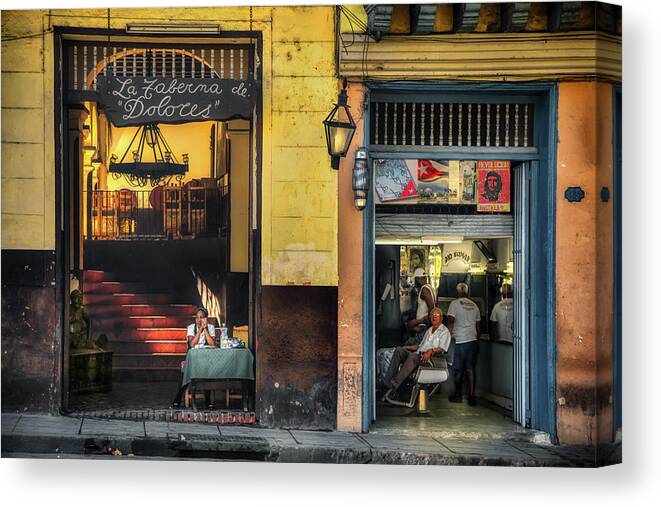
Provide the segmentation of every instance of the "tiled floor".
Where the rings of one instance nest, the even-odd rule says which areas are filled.
[[[70,396],[69,412],[84,412],[110,410],[132,410],[165,409],[170,407],[176,395],[179,386],[178,382],[164,382],[115,382],[111,391],[107,393],[79,394]],[[230,408],[241,409],[241,400],[231,400]],[[221,392],[218,393],[220,408],[224,408],[224,401],[221,397]]]
[[[370,429],[370,433],[377,434],[418,434],[427,433],[431,436],[475,437],[484,436],[521,434],[522,438],[535,433],[527,431],[513,421],[507,412],[485,401],[478,401],[478,405],[473,407],[469,406],[465,397],[462,403],[452,403],[448,401],[448,388],[444,385],[428,402],[429,414],[424,416],[418,416],[416,410],[379,403],[377,407],[377,416],[376,421]]]
[[[79,412],[101,410],[122,409],[126,410],[135,409],[160,409],[169,407],[177,394],[178,382],[171,382],[119,383],[115,382],[111,391],[107,393],[79,394],[70,396],[69,409],[73,412]]]

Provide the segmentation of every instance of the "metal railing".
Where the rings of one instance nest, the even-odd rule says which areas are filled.
[[[228,229],[229,196],[226,187],[178,186],[166,186],[148,190],[101,190],[87,191],[83,192],[86,214],[85,239],[96,240],[171,239],[193,239],[201,237],[221,237]]]

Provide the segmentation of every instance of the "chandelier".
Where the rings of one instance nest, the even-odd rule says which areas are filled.
[[[177,183],[182,182],[189,166],[189,158],[187,153],[182,154],[182,164],[176,158],[156,123],[148,123],[139,127],[126,150],[119,161],[116,155],[112,153],[108,170],[116,180],[124,177],[131,186],[137,187],[169,185],[174,178]],[[143,161],[143,156],[148,157],[150,152],[154,161]]]

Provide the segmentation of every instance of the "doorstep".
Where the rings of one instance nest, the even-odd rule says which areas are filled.
[[[104,410],[78,411],[65,414],[70,417],[81,418],[112,419],[134,421],[153,421],[208,424],[225,424],[252,425],[256,423],[255,413],[250,411],[212,410],[195,411],[188,409],[131,409],[127,410],[115,409],[108,409]]]

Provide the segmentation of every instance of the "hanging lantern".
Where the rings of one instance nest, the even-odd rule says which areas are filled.
[[[366,207],[367,201],[367,194],[369,190],[369,179],[368,166],[367,151],[365,147],[361,147],[356,150],[355,159],[352,177],[352,186],[354,193],[354,201],[356,209],[361,211]]]
[[[331,167],[338,171],[340,158],[345,156],[348,150],[356,129],[356,125],[350,113],[347,103],[347,81],[345,77],[343,80],[343,88],[340,92],[338,98],[338,102],[323,122],[325,128],[326,140],[329,154],[331,157]]]

